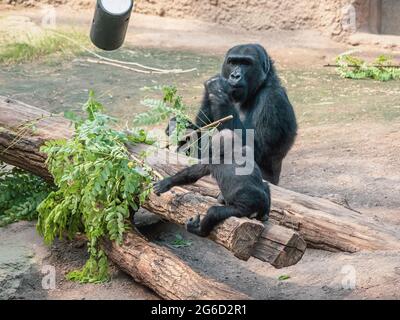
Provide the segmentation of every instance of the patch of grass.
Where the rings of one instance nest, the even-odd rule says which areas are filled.
[[[345,81],[337,77],[334,70],[328,69],[303,70],[285,70],[281,72],[282,76],[287,80],[286,85],[291,102],[295,108],[299,125],[304,128],[323,125],[360,123],[371,122],[398,122],[400,118],[400,114],[398,94],[400,87],[400,81],[388,81],[384,82],[376,81]]]
[[[70,38],[84,46],[89,44],[89,38],[84,34],[76,31],[58,32],[63,36],[47,31],[36,36],[28,37],[26,40],[5,42],[0,45],[0,63],[8,65],[34,61],[48,56],[57,54],[62,55],[74,55],[79,53],[83,50],[79,46],[68,40],[64,37]]]
[[[175,241],[174,239],[171,243],[171,245],[176,248],[181,248],[188,247],[192,245],[192,242],[190,241],[185,240],[180,234],[176,234],[175,237]]]

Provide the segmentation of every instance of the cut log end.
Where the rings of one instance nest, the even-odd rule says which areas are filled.
[[[247,261],[251,256],[251,254],[255,245],[258,241],[264,229],[264,225],[258,221],[245,218],[240,218],[242,219],[232,217],[228,219],[222,224],[216,227],[212,233],[210,238],[217,242],[227,243],[228,249],[238,258]]]
[[[300,261],[304,254],[307,246],[306,243],[300,235],[286,228],[274,224],[265,224],[265,229],[261,236],[252,253],[254,257],[262,261],[267,261],[273,266],[278,269],[291,266],[296,264]],[[270,248],[267,250],[264,248]]]

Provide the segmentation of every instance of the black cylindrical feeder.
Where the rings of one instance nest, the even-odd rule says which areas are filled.
[[[92,41],[94,45],[101,49],[109,51],[118,49],[123,44],[128,26],[133,6],[133,0],[97,0],[97,4],[90,35]]]

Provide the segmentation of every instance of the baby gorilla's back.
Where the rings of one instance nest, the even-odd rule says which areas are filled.
[[[192,233],[202,236],[208,236],[216,225],[226,219],[232,217],[250,217],[255,213],[257,219],[264,221],[268,220],[270,209],[270,193],[268,184],[263,182],[261,170],[256,163],[253,157],[247,156],[253,154],[253,150],[246,146],[240,146],[239,150],[235,150],[234,145],[236,135],[230,130],[223,130],[212,139],[212,164],[205,164],[201,163],[187,168],[181,171],[175,175],[157,183],[154,187],[156,194],[160,194],[166,192],[175,186],[185,185],[194,183],[203,177],[211,174],[216,179],[224,200],[223,206],[214,206],[209,209],[205,217],[201,220],[199,215],[190,219],[187,223],[187,230]],[[246,154],[246,161],[243,165],[239,165],[235,162],[238,158],[242,159]],[[225,146],[231,146],[232,154],[225,151]],[[215,164],[218,163],[225,163],[234,159],[233,164]]]
[[[212,175],[216,180],[220,188],[222,197],[219,198],[220,202],[228,206],[233,206],[241,210],[241,216],[245,216],[249,217],[256,213],[256,218],[262,221],[267,221],[270,210],[270,192],[268,184],[263,182],[261,170],[256,164],[251,174],[243,175],[238,174],[238,169],[241,167],[234,164],[229,165],[210,165],[210,171]]]
[[[205,217],[201,220],[199,216],[189,220],[187,224],[187,230],[200,236],[208,236],[209,234],[217,224],[231,217],[251,217],[254,213],[259,221],[267,221],[269,216],[270,208],[270,194],[268,184],[264,184],[262,177],[261,171],[256,164],[251,174],[243,175],[239,175],[237,171],[241,166],[233,164],[210,164],[208,169],[212,176],[216,179],[224,199],[224,206],[214,206],[209,209]]]

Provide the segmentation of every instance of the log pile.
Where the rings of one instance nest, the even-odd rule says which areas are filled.
[[[390,227],[381,225],[357,213],[326,200],[307,196],[276,187],[272,187],[272,203],[271,222],[264,224],[248,219],[230,218],[216,228],[211,235],[210,239],[230,250],[240,259],[246,260],[251,256],[269,263],[278,268],[293,265],[301,259],[306,248],[305,239],[308,246],[331,251],[355,252],[361,250],[400,249],[400,242],[394,231]],[[164,298],[171,299],[239,299],[246,297],[224,286],[195,273],[174,255],[165,249],[150,243],[134,231],[127,235],[122,247],[110,242],[104,242],[104,247],[109,257],[136,280],[151,288]],[[29,171],[51,181],[51,177],[45,166],[45,155],[39,152],[39,148],[45,141],[71,137],[72,129],[68,121],[62,117],[52,115],[42,110],[4,97],[0,97],[0,160]],[[204,214],[211,205],[215,205],[219,190],[212,178],[204,178],[194,185],[183,188],[176,188],[161,197],[152,195],[144,208],[174,223],[183,224],[196,213]],[[149,165],[164,175],[174,174],[185,165],[185,160],[174,163],[165,162],[158,149],[146,159]],[[134,155],[143,151],[144,145],[131,150]],[[171,159],[171,154],[164,150],[161,154]],[[172,154],[173,158],[182,156]]]
[[[284,189],[278,186],[270,185],[272,201],[270,219],[275,229],[277,225],[284,227],[288,230],[297,232],[306,242],[308,247],[335,252],[339,251],[352,253],[363,250],[395,250],[400,248],[399,237],[395,229],[390,226],[379,223],[370,218],[361,215],[357,212],[344,207],[325,199],[309,196]],[[157,150],[148,154],[147,161],[150,166],[165,175],[173,175],[188,164],[185,157],[175,154],[171,155],[167,150]],[[200,180],[192,186],[185,186],[186,189],[214,199],[218,198],[219,190],[212,178],[207,177]],[[269,237],[273,243],[276,239],[271,229],[266,228],[263,232],[263,236]],[[141,146],[130,151],[138,154],[144,151],[146,147]],[[289,242],[297,240],[292,238]],[[288,249],[289,243],[285,242]]]
[[[0,159],[6,162],[41,176],[50,181],[52,179],[44,163],[46,156],[38,151],[45,141],[72,137],[72,128],[70,122],[62,117],[52,115],[46,111],[12,100],[0,97]],[[306,245],[303,239],[295,232],[291,230],[285,230],[277,225],[270,225],[266,230],[264,225],[255,220],[245,219],[240,219],[232,217],[221,224],[210,234],[210,239],[230,250],[238,259],[247,260],[252,256],[271,264],[277,268],[287,267],[298,262],[304,254]],[[204,215],[210,206],[217,204],[216,199],[196,191],[179,188],[174,188],[174,190],[159,197],[153,194],[144,207],[148,211],[158,214],[163,218],[172,222],[183,225],[190,218],[197,214]],[[166,164],[161,157],[153,154],[149,156],[149,164],[163,174],[167,175],[178,170],[178,166]],[[144,151],[149,146],[138,146],[131,152],[138,154]],[[165,150],[159,153],[166,153],[168,157],[174,158],[180,157]],[[214,189],[218,188],[213,181],[211,184]],[[33,123],[36,131],[32,132],[31,128]],[[189,160],[182,158],[183,163]],[[152,163],[157,159],[158,163]],[[279,236],[285,233],[285,237]]]

